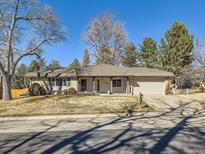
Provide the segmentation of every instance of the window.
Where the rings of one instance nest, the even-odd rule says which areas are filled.
[[[56,86],[62,86],[62,79],[56,79]]]
[[[68,78],[64,78],[62,81],[63,86],[69,86],[70,84],[70,79]]]
[[[56,84],[55,79],[51,79],[52,86],[56,86]]]
[[[62,80],[62,84],[63,86],[67,86],[67,78],[65,78]]]
[[[112,80],[112,86],[115,87],[121,87],[121,80],[119,79],[117,80]]]

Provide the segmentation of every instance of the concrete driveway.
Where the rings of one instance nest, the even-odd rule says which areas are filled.
[[[195,110],[195,109],[199,110],[203,109],[202,105],[196,100],[198,99],[193,99],[192,95],[172,95],[168,96],[162,95],[144,95],[144,100],[148,105],[152,107],[156,110],[160,112],[166,112],[174,110],[178,108],[182,108],[186,110],[187,111]],[[196,96],[198,95],[193,95]]]
[[[85,115],[69,117],[60,117],[54,118],[52,117],[44,119],[33,118],[21,120],[19,119],[13,120],[1,121],[0,130],[0,153],[22,153],[20,154],[29,153],[144,153],[149,153],[153,154],[160,153],[191,153],[189,154],[198,153],[205,153],[205,109],[191,108],[190,104],[189,102],[165,112],[145,113],[139,113],[127,116],[123,115],[100,116],[96,115],[87,116]]]

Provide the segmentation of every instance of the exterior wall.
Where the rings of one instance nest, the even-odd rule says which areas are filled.
[[[41,77],[43,78],[32,78],[30,79],[30,83],[31,85],[35,83],[38,83],[39,84],[47,90],[50,90],[49,87],[50,89],[48,79],[46,78]]]
[[[165,84],[166,78],[164,77],[129,77],[128,84],[129,82],[128,88],[127,85],[127,79],[124,77],[121,77],[117,78],[112,78],[113,80],[116,79],[121,79],[121,87],[112,87],[112,94],[119,93],[138,95],[141,91],[142,94],[165,94]],[[93,92],[93,87],[95,92],[102,93],[107,93],[111,92],[111,78],[109,77],[96,77],[94,81],[95,81],[95,84],[93,81],[94,77],[87,77],[83,78],[78,78],[80,79],[74,78],[70,78],[70,82],[69,86],[62,86],[61,90],[67,89],[70,87],[74,87],[79,93],[81,90],[81,80],[86,78],[87,82],[87,88],[86,92]],[[38,83],[46,89],[49,87],[49,83],[47,78],[33,78],[32,80],[31,78],[31,83]],[[99,91],[97,91],[97,80],[101,81],[100,82]],[[53,90],[55,91],[59,90],[59,87],[55,86],[53,86]],[[94,87],[93,82],[95,85]]]
[[[76,78],[70,78],[70,83],[69,88],[72,87],[76,89],[77,92],[78,90],[78,82]]]
[[[83,78],[79,78],[78,83],[78,91],[81,91],[81,80],[86,80],[87,81],[86,88],[87,89],[86,92],[92,92],[93,90],[93,82],[92,84],[93,78],[91,77],[81,77]]]
[[[165,82],[166,78],[162,77],[134,77],[131,79],[131,83],[133,87],[133,94],[136,95],[140,93],[141,92],[143,94],[165,94]]]
[[[115,79],[120,79],[121,81],[121,87],[112,87],[112,93],[126,93],[126,86],[127,88],[126,82],[126,78],[112,78]]]
[[[99,80],[99,91],[97,92],[102,93],[108,93],[110,90],[110,78],[96,78],[96,90],[97,88],[97,80]]]
[[[86,77],[84,78],[79,78],[78,92],[79,91],[81,91],[81,80],[85,79],[86,81],[87,79],[87,91],[85,92],[93,92],[104,93],[108,94],[107,93],[111,92],[111,79],[110,77],[95,77],[97,78],[90,77]],[[126,93],[126,79],[124,78],[111,78],[113,79],[121,79],[121,87],[112,87],[112,93]],[[99,91],[97,91],[97,80],[99,80]],[[93,78],[95,82],[94,84],[96,85],[93,85]],[[94,91],[93,89],[94,87]]]
[[[50,88],[51,85],[49,83],[48,78],[32,78],[31,80],[30,78],[30,83],[32,84],[37,83],[44,87],[46,90],[50,90],[51,86]],[[79,90],[77,89],[78,87],[78,83],[76,78],[70,78],[69,85],[70,86],[60,86],[62,87],[58,86],[52,86],[52,90],[55,91],[63,90],[67,89],[71,87],[76,88],[74,89]]]

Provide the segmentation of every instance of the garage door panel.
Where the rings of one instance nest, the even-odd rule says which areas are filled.
[[[164,80],[157,79],[153,80],[155,79],[149,80],[151,79],[146,79],[142,80],[142,78],[140,81],[136,79],[134,81],[133,90],[134,94],[139,94],[140,92],[144,94],[164,94],[165,92],[165,87]]]

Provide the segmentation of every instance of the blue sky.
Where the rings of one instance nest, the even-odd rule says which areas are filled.
[[[68,39],[64,42],[59,43],[55,46],[45,48],[45,52],[44,56],[47,62],[49,62],[53,59],[59,60],[62,66],[66,66],[71,63],[74,58],[78,58],[80,62],[81,61],[84,50],[86,47],[81,41],[81,35],[84,30],[87,26],[91,18],[104,12],[108,10],[114,12],[119,21],[123,23],[128,34],[128,40],[133,41],[137,48],[142,41],[145,36],[151,37],[157,41],[161,38],[166,30],[172,25],[173,21],[178,21],[185,24],[190,33],[195,36],[193,37],[199,39],[205,38],[205,0],[40,0],[44,4],[49,4],[53,8],[60,20],[61,25],[66,28],[67,32],[67,37]],[[25,63],[30,63],[31,57],[23,61]]]

